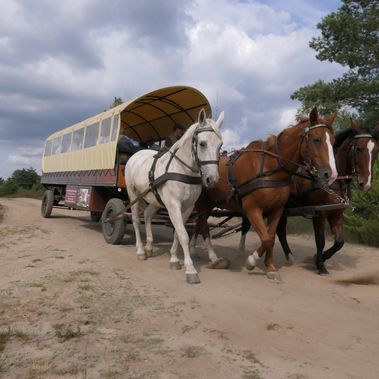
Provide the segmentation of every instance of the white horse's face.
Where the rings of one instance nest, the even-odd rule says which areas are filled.
[[[206,187],[214,187],[219,179],[218,165],[220,154],[220,150],[223,142],[220,129],[224,119],[224,112],[221,113],[217,121],[213,121],[212,119],[205,119],[205,112],[201,111],[199,115],[199,125],[196,132],[195,149],[196,158],[200,169],[203,185]]]

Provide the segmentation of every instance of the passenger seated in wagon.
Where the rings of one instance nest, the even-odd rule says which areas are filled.
[[[120,135],[117,145],[118,156],[119,158],[119,163],[125,164],[129,157],[138,151],[141,150],[140,144],[136,141],[129,137],[125,135]]]
[[[176,142],[183,136],[184,132],[184,127],[181,125],[177,123],[176,122],[173,128],[173,133],[164,141],[163,148],[165,148],[167,150]]]

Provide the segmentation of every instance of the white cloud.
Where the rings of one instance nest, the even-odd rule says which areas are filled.
[[[40,147],[48,134],[101,111],[118,95],[127,100],[159,87],[176,84],[192,85],[204,93],[211,102],[214,115],[225,109],[227,127],[223,132],[226,147],[239,147],[254,139],[263,138],[282,129],[292,122],[298,104],[289,99],[290,94],[300,87],[320,79],[329,80],[340,75],[342,71],[338,65],[317,61],[307,43],[316,33],[315,24],[321,19],[320,6],[308,0],[300,8],[298,2],[270,2],[271,6],[255,1],[213,0],[165,0],[154,5],[148,0],[136,2],[112,1],[112,7],[106,1],[70,0],[54,4],[47,0],[38,1],[38,7],[34,2],[0,0],[1,9],[0,20],[0,139],[5,141],[1,153],[7,153],[9,165],[0,167],[0,176],[8,176],[15,164],[36,164],[39,169],[39,161],[17,149],[24,147]]]
[[[9,155],[7,159],[7,162],[14,164],[30,165],[31,160],[29,159],[31,158],[21,155]]]

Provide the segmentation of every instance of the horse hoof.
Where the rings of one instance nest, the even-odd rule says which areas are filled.
[[[319,267],[317,272],[318,272],[319,275],[329,275],[329,271],[324,267],[326,266],[321,266],[323,267]]]
[[[145,249],[145,250],[147,257],[152,257],[153,255],[153,250],[152,249],[150,250]]]
[[[320,275],[329,275],[329,271],[328,271],[323,263],[319,263],[317,259],[317,255],[314,255],[313,260],[315,265],[317,269],[317,273]]]
[[[146,254],[137,254],[138,261],[139,260],[146,260],[147,258]]]
[[[287,263],[288,265],[292,265],[295,264],[295,259],[293,255],[291,254],[290,254],[286,257]]]
[[[246,269],[249,271],[250,271],[254,270],[255,266],[254,264],[254,266],[250,264],[249,260],[247,258],[245,265]]]
[[[212,269],[225,269],[229,268],[230,264],[230,260],[226,258],[220,257],[221,258],[217,258],[214,262],[210,262],[207,266],[207,268]]]
[[[186,274],[186,282],[190,284],[195,284],[200,283],[200,280],[197,274]]]
[[[175,261],[177,262],[170,262],[170,269],[175,270],[179,270],[181,269],[181,265],[179,261]]]
[[[282,281],[280,276],[278,272],[267,272],[266,274],[267,278],[271,280],[276,282],[280,282]]]

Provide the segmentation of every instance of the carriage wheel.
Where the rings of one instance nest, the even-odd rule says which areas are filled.
[[[125,232],[125,224],[123,218],[108,222],[103,221],[123,212],[125,208],[124,204],[121,199],[115,198],[111,198],[108,202],[103,212],[102,217],[102,228],[105,241],[110,244],[119,244],[123,239]]]
[[[91,221],[96,222],[100,221],[100,220],[102,216],[102,212],[91,211],[90,213],[90,217]]]
[[[43,196],[41,207],[41,213],[42,217],[47,218],[48,218],[52,215],[51,214],[54,202],[54,195],[53,191],[49,190],[46,190]]]

